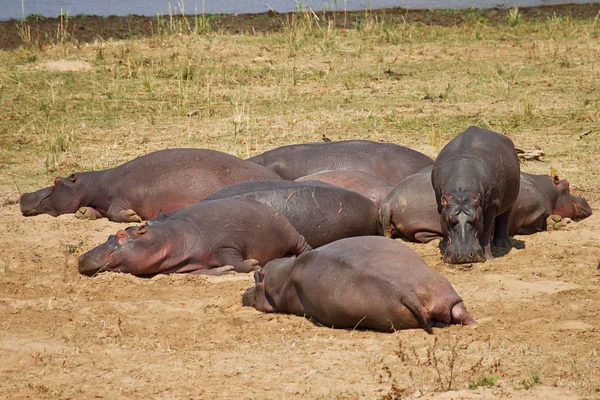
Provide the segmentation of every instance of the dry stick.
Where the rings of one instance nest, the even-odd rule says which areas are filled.
[[[15,175],[11,173],[10,174],[14,183],[16,187],[18,192],[19,192],[19,199],[22,195],[22,193],[15,179]]]
[[[88,284],[98,273],[103,272],[103,269],[107,267],[108,265],[108,261],[107,264],[106,264],[93,274],[88,280],[80,289],[76,295],[72,299],[74,302],[82,291]]]

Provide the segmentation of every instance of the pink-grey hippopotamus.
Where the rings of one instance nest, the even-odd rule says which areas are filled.
[[[449,281],[436,271],[430,268],[418,254],[403,243],[379,236],[369,236],[342,239],[294,258],[274,260],[266,264],[262,270],[255,272],[255,285],[246,291],[242,298],[243,305],[253,307],[260,311],[286,313],[309,317],[328,327],[354,329],[370,329],[388,332],[404,329],[421,328],[431,333],[433,327],[445,327],[451,324],[471,324],[475,323]]]
[[[407,176],[417,172],[428,165],[432,165],[433,161],[430,157],[409,148],[390,143],[382,143],[365,140],[348,140],[348,141],[312,143],[283,146],[266,152],[250,158],[248,160],[271,169],[287,180],[294,180],[307,175],[326,170],[358,170],[368,173],[385,181],[391,185],[395,185]]]
[[[264,167],[218,151],[203,149],[180,148],[156,151],[137,158],[111,169],[71,174],[68,178],[56,177],[53,186],[31,193],[22,194],[19,205],[24,216],[31,216],[45,213],[54,216],[74,212],[78,218],[94,219],[106,216],[109,220],[119,222],[139,222],[155,217],[161,213],[172,211],[196,203],[212,193],[225,187],[238,182],[263,179],[281,179],[276,173]]]
[[[445,244],[444,261],[450,263],[482,262],[492,258],[490,242],[499,247],[510,247],[508,225],[513,205],[518,196],[520,183],[520,164],[513,142],[502,134],[478,127],[472,126],[454,138],[441,150],[433,165],[431,177],[433,186]]]
[[[296,182],[315,181],[324,182],[350,190],[357,192],[368,198],[379,208],[382,201],[394,187],[378,177],[362,171],[352,170],[328,170],[301,177],[295,180]]]
[[[129,227],[110,236],[106,242],[82,255],[78,261],[79,272],[86,275],[93,275],[98,272],[111,271],[142,275],[165,273],[194,273],[218,275],[232,271],[245,273],[257,269],[271,260],[289,255],[299,255],[311,249],[304,239],[291,225],[285,217],[270,207],[251,199],[234,198],[200,202],[172,213],[168,218],[148,221],[145,225]]]
[[[378,208],[368,199],[358,193],[325,183],[313,181],[309,182],[280,181],[262,181],[242,182],[226,188],[207,197],[206,200],[241,197],[253,199],[272,207],[285,216],[299,233],[304,237],[311,247],[318,247],[342,238],[355,236],[376,235],[378,223]]]
[[[434,191],[431,183],[431,167],[427,167],[421,171],[408,177],[397,185],[383,201],[380,210],[380,234],[393,238],[401,238],[408,241],[425,243],[435,239],[443,237]],[[509,219],[508,235],[524,235],[546,230],[546,220],[551,215],[558,215],[563,218],[570,218],[574,220],[584,219],[592,214],[591,208],[585,199],[571,194],[569,181],[545,175],[533,175],[521,171],[520,190]]]

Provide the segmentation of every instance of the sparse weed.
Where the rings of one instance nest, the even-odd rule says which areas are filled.
[[[514,8],[508,10],[507,21],[508,26],[513,27],[515,27],[519,25],[522,21],[523,16],[518,7],[514,7]]]
[[[495,384],[500,378],[500,377],[496,375],[497,376],[486,377],[482,377],[475,381],[471,381],[469,384],[469,389],[475,390],[476,389],[482,386],[486,387],[490,387],[495,386]]]

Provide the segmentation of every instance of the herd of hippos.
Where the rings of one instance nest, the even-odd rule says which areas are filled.
[[[449,281],[427,265],[417,253],[396,238],[423,243],[440,238],[445,263],[473,263],[492,258],[491,246],[510,247],[509,235],[534,233],[546,229],[549,216],[581,220],[593,213],[585,199],[571,195],[568,181],[555,177],[523,173],[512,140],[498,133],[472,126],[451,140],[434,160],[414,150],[394,144],[359,140],[286,145],[245,160],[224,153],[205,149],[170,149],[153,152],[111,169],[77,173],[66,178],[56,177],[53,186],[21,195],[20,204],[23,215],[76,213],[76,217],[91,219],[107,217],[110,221],[147,223],[121,230],[79,258],[79,273],[92,276],[99,272],[111,271],[143,275],[183,272],[217,275],[232,272],[254,272],[255,284],[243,294],[242,304],[266,312],[280,312],[309,317],[323,325],[338,328],[356,328],[388,331],[420,327],[430,333],[433,327],[475,323]]]

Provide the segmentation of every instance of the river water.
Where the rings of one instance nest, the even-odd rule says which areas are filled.
[[[23,15],[38,14],[47,17],[57,17],[62,12],[72,16],[80,14],[97,15],[123,15],[134,14],[152,16],[159,14],[169,15],[169,0],[0,0],[0,20],[5,20],[13,18],[20,19]],[[403,7],[408,9],[457,8],[470,8],[474,6],[478,8],[549,5],[572,3],[594,3],[599,1],[573,0],[568,1],[552,0],[345,0],[302,0],[302,4],[315,10],[357,10],[373,8]],[[188,14],[204,13],[217,14],[256,13],[266,12],[272,9],[278,12],[286,12],[295,10],[297,6],[296,0],[204,0],[204,5],[202,0],[185,0],[183,4],[184,11]],[[180,13],[180,3],[176,0],[171,0],[171,13]]]

